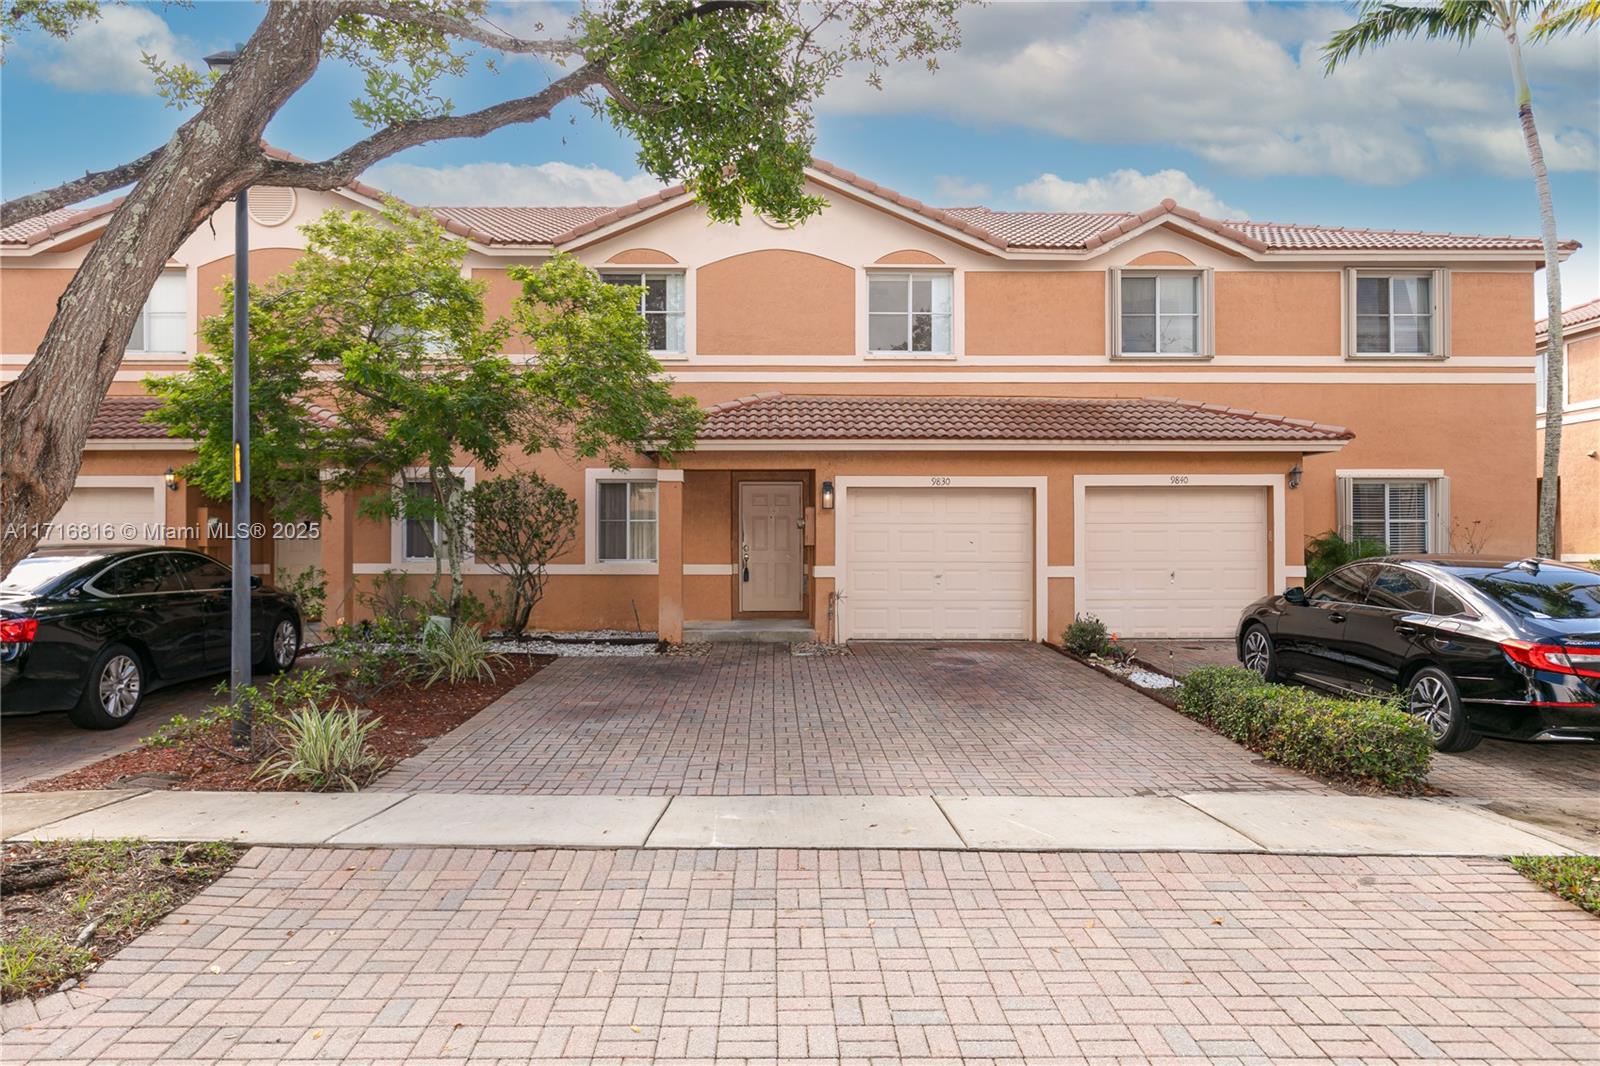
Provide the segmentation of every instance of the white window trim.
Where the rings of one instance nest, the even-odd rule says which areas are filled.
[[[1421,481],[1427,483],[1429,495],[1427,553],[1446,553],[1450,551],[1452,534],[1451,524],[1450,479],[1442,469],[1337,469],[1335,473],[1336,497],[1336,528],[1340,536],[1349,537],[1352,533],[1352,491],[1355,481]]]
[[[1450,269],[1396,266],[1388,268],[1345,268],[1342,288],[1343,314],[1342,333],[1346,360],[1391,361],[1410,362],[1448,359],[1450,352]],[[1432,332],[1429,351],[1424,353],[1358,352],[1357,301],[1358,280],[1363,277],[1391,277],[1396,276],[1426,276],[1430,278],[1431,320]]]
[[[690,359],[694,321],[692,310],[693,299],[690,272],[682,266],[670,265],[653,266],[649,265],[607,264],[594,268],[602,279],[625,276],[643,279],[653,275],[663,276],[671,274],[681,277],[683,286],[683,309],[679,313],[683,319],[684,337],[682,350],[650,350],[651,356],[661,362],[675,362]],[[641,297],[639,312],[643,315],[643,297]]]
[[[390,521],[391,531],[390,565],[379,569],[392,569],[408,573],[434,573],[436,568],[436,558],[413,558],[405,556],[404,528],[405,518],[396,514]],[[427,467],[409,467],[392,479],[391,484],[394,491],[403,492],[406,480],[426,479],[428,471]],[[462,480],[462,490],[467,491],[475,486],[475,468],[468,466],[461,467],[451,466],[451,472]],[[463,554],[463,564],[472,563],[475,557],[470,550]],[[440,558],[438,566],[447,569],[448,563]]]
[[[166,267],[161,272],[162,279],[168,276],[182,277],[186,304],[181,311],[164,311],[158,313],[169,318],[181,318],[186,338],[184,346],[177,349],[154,349],[147,346],[150,333],[150,299],[154,294],[154,286],[141,307],[137,320],[143,334],[137,337],[130,335],[124,352],[129,355],[143,357],[159,356],[164,357],[187,355],[189,347],[188,337],[192,336],[195,326],[191,296],[193,286],[192,273],[181,268]]]
[[[963,292],[963,273],[947,264],[882,264],[859,270],[858,294],[862,311],[859,317],[858,349],[866,361],[928,362],[953,361],[959,358],[964,347],[961,332],[961,303]],[[949,276],[951,285],[950,350],[946,352],[928,352],[877,350],[870,347],[871,297],[871,281],[876,275],[940,274]]]
[[[1534,365],[1535,383],[1536,414],[1543,415],[1548,412],[1548,398],[1545,394],[1544,384],[1547,375],[1546,360],[1548,344],[1539,346],[1536,352]],[[1565,412],[1572,407],[1570,396],[1570,374],[1565,371],[1570,371],[1570,343],[1564,341],[1562,348],[1563,355],[1562,398],[1561,410]]]
[[[1185,265],[1171,266],[1114,267],[1107,270],[1108,317],[1108,351],[1110,359],[1119,361],[1184,362],[1206,361],[1215,357],[1214,268]],[[1158,277],[1164,274],[1188,275],[1199,279],[1198,303],[1197,351],[1193,353],[1124,352],[1122,333],[1122,280],[1127,277]]]
[[[619,470],[607,468],[590,468],[585,470],[585,485],[582,515],[584,546],[584,572],[599,574],[632,574],[641,575],[658,573],[660,549],[660,517],[658,500],[656,560],[644,562],[602,561],[599,554],[599,485],[604,482],[659,482],[659,468],[626,468]]]

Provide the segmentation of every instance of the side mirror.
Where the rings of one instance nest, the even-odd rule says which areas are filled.
[[[1304,589],[1298,585],[1287,589],[1284,594],[1285,601],[1293,605],[1305,605],[1307,601]]]
[[[263,583],[263,578],[259,575],[251,575],[250,580],[250,587],[253,589],[258,589],[262,587]]]

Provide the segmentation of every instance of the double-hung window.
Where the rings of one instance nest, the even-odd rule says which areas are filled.
[[[657,558],[657,487],[654,481],[602,481],[597,483],[597,553],[600,562],[654,562]]]
[[[1437,278],[1433,272],[1374,274],[1362,272],[1354,276],[1354,321],[1355,351],[1356,355],[1393,356],[1441,355],[1436,342],[1438,324],[1435,320]]]
[[[685,290],[684,275],[678,272],[656,273],[620,273],[608,271],[601,276],[609,284],[640,288],[639,311],[646,321],[651,352],[658,354],[679,355],[685,353]]]
[[[949,273],[931,272],[886,273],[873,271],[868,277],[868,348],[871,353],[885,355],[928,356],[948,355],[952,353],[953,276]]]
[[[444,542],[444,531],[437,515],[437,504],[432,482],[426,476],[406,476],[402,489],[402,556],[405,561],[433,561]],[[459,489],[463,484],[458,478],[455,485]]]
[[[1121,354],[1136,355],[1193,356],[1200,354],[1202,341],[1201,322],[1202,287],[1200,275],[1191,273],[1125,274],[1120,277],[1120,322]]]
[[[1426,480],[1362,480],[1352,482],[1350,498],[1350,531],[1353,539],[1380,542],[1392,553],[1420,553],[1429,551],[1432,537],[1434,483]]]
[[[145,353],[181,354],[187,352],[187,305],[188,285],[186,275],[181,271],[165,271],[157,279],[133,327],[127,347],[128,352]]]

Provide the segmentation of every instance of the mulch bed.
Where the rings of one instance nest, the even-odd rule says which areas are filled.
[[[86,975],[130,941],[227,872],[244,850],[228,843],[156,844],[143,841],[108,840],[6,844],[0,864],[0,892],[5,900],[0,922],[0,993],[4,1000],[40,995],[84,982]]]
[[[365,702],[368,709],[383,721],[371,736],[371,746],[386,768],[421,751],[431,739],[449,732],[554,661],[554,656],[505,655],[506,665],[496,667],[494,680],[462,684],[398,685]],[[254,777],[256,764],[241,763],[199,744],[183,744],[168,748],[143,746],[60,776],[27,785],[26,792],[131,787],[212,791],[302,791],[306,786],[293,781],[277,781]],[[212,739],[217,746],[225,747],[226,726],[218,726]]]

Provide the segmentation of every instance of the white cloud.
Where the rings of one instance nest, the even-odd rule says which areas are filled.
[[[103,6],[98,18],[81,26],[67,41],[50,41],[30,64],[31,71],[52,84],[71,91],[155,95],[154,77],[142,63],[142,53],[148,53],[168,62],[186,62],[192,66],[201,66],[193,43],[173,33],[164,20],[151,9],[139,5],[115,6]]]
[[[1516,169],[1505,138],[1515,141],[1517,126],[1504,42],[1490,33],[1467,49],[1424,41],[1403,41],[1353,60],[1325,77],[1318,49],[1352,15],[1341,5],[1168,4],[1133,7],[1107,4],[997,4],[963,13],[964,46],[931,75],[906,64],[887,70],[883,92],[845,78],[822,99],[822,108],[845,113],[930,114],[971,124],[1021,126],[1076,140],[1108,144],[1152,144],[1177,147],[1239,175],[1333,176],[1369,184],[1397,184],[1415,180],[1445,165],[1498,172]],[[1526,50],[1538,117],[1556,170],[1594,167],[1596,124],[1594,88],[1600,65],[1593,41],[1576,36]],[[1492,138],[1462,133],[1494,130]]]
[[[1106,176],[1071,182],[1049,172],[1012,190],[1012,196],[1022,204],[1047,210],[1068,211],[1142,211],[1169,197],[1182,206],[1215,218],[1236,219],[1248,217],[1242,210],[1227,205],[1209,189],[1198,184],[1183,170],[1167,169],[1147,174],[1131,168],[1116,170]]]
[[[643,173],[628,178],[596,165],[579,166],[559,161],[536,164],[517,164],[486,162],[434,167],[400,163],[383,164],[365,173],[362,179],[411,203],[444,206],[509,206],[528,205],[551,206],[623,205],[660,189],[663,184]]]
[[[980,182],[972,182],[958,176],[938,175],[933,178],[934,195],[938,204],[944,206],[974,206],[982,203],[990,196],[991,188],[988,184]]]

